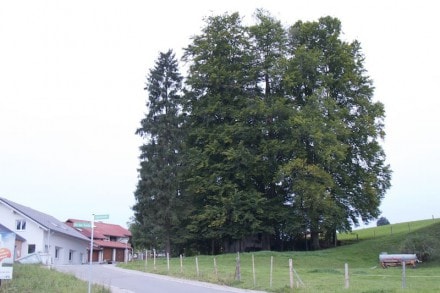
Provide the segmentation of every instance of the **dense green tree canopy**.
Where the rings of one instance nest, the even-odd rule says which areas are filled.
[[[283,169],[286,175],[292,174],[293,178],[289,181],[292,192],[292,201],[300,200],[294,207],[304,204],[311,233],[320,232],[330,229],[338,230],[350,229],[351,223],[358,224],[358,220],[368,221],[377,217],[379,213],[378,207],[390,183],[390,169],[385,164],[385,156],[378,140],[384,136],[383,126],[384,110],[382,103],[372,101],[373,93],[372,82],[366,74],[363,64],[364,59],[358,42],[346,43],[340,39],[341,27],[339,20],[326,16],[317,22],[298,22],[289,29],[289,45],[290,53],[293,57],[289,59],[285,79],[286,94],[290,96],[295,106],[296,112],[292,120],[292,126],[296,144],[294,148],[297,154]],[[316,237],[314,245],[318,245]]]
[[[190,112],[187,142],[186,176],[188,184],[188,192],[194,198],[193,202],[195,210],[190,228],[196,235],[203,235],[212,240],[235,241],[264,229],[263,207],[265,203],[263,195],[255,186],[254,170],[258,168],[258,160],[256,156],[258,129],[253,128],[253,122],[249,112],[254,105],[255,96],[250,94],[256,90],[256,82],[253,67],[253,58],[247,28],[243,27],[238,14],[207,18],[207,25],[201,35],[194,37],[193,42],[185,51],[185,60],[192,63],[187,82],[193,92],[190,96]]]
[[[311,235],[313,249],[320,248],[320,240],[335,241],[336,231],[350,230],[352,225],[373,220],[380,214],[379,206],[390,184],[391,171],[385,160],[385,155],[380,143],[384,136],[384,106],[373,99],[374,88],[364,66],[364,59],[359,41],[348,42],[341,40],[341,23],[337,18],[325,17],[313,22],[298,22],[287,28],[267,12],[258,10],[255,14],[255,25],[244,26],[238,13],[208,17],[200,34],[194,36],[184,52],[183,60],[189,68],[185,81],[185,95],[179,96],[182,78],[177,73],[177,64],[160,59],[149,77],[150,110],[137,134],[150,136],[149,142],[142,147],[140,179],[136,196],[138,201],[135,210],[139,223],[154,222],[155,228],[145,226],[154,237],[157,229],[171,231],[164,222],[157,222],[163,212],[171,219],[180,218],[164,208],[172,206],[168,201],[152,209],[147,206],[159,201],[161,193],[168,194],[164,199],[185,203],[188,216],[185,221],[169,220],[169,227],[181,226],[185,245],[205,250],[209,246],[211,252],[292,247],[293,242]],[[185,116],[180,115],[181,105]],[[152,214],[156,222],[150,220]]]

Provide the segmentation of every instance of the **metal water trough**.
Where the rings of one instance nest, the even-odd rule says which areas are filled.
[[[416,263],[420,261],[417,258],[416,254],[391,254],[383,253],[379,255],[379,260],[382,267],[385,268],[392,266],[395,266],[402,265],[403,262],[405,262],[405,265],[410,265],[415,268],[416,267]]]

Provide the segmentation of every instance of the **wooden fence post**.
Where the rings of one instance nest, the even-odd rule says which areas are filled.
[[[254,254],[252,254],[252,263],[253,279],[253,284],[255,288],[256,286],[256,278],[255,265]]]
[[[290,287],[292,290],[294,286],[293,273],[293,263],[292,259],[289,259],[289,273],[290,283]]]
[[[180,272],[183,273],[183,257],[181,253],[180,256]]]
[[[214,256],[214,272],[215,276],[217,279],[218,281],[218,271],[217,264],[217,260]]]
[[[236,267],[235,276],[236,280],[241,281],[241,269],[240,258],[240,254],[238,251],[236,261]]]
[[[214,272],[217,279],[218,279],[218,271],[217,264],[215,256],[213,262],[214,260]]]
[[[199,276],[199,270],[198,257],[195,258],[196,266],[196,272],[198,278]]]
[[[348,263],[345,263],[345,288],[348,289],[349,287],[349,278],[348,267]]]
[[[402,262],[402,287],[403,289],[406,288],[406,263],[404,259]]]
[[[273,256],[271,256],[270,261],[270,285],[269,283],[270,288],[272,288],[273,274]]]

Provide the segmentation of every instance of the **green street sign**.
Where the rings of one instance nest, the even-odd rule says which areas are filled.
[[[91,223],[87,222],[75,222],[73,225],[73,227],[78,228],[91,228]]]
[[[109,219],[109,215],[107,214],[105,215],[94,215],[94,220],[100,220]]]

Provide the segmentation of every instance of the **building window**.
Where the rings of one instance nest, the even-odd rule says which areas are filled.
[[[26,220],[22,219],[20,220],[16,220],[16,230],[25,230],[26,228]]]
[[[74,251],[70,250],[69,253],[69,261],[72,261],[73,259],[73,257]]]
[[[60,256],[60,249],[62,248],[56,247],[55,248],[55,257],[57,260]]]
[[[35,253],[36,247],[36,245],[34,244],[29,244],[28,247],[28,254]]]

